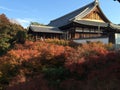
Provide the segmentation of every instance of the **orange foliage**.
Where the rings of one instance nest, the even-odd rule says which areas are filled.
[[[49,60],[54,58],[55,57],[59,56],[65,52],[65,47],[63,46],[52,44],[47,43],[43,42],[38,42],[26,41],[25,44],[16,44],[14,48],[14,49],[11,50],[3,57],[0,58],[2,59],[6,57],[7,62],[9,59],[12,63],[16,64],[20,64],[24,61],[32,61],[30,60],[34,61],[35,59],[35,58],[39,61],[42,59]]]
[[[66,51],[65,55],[66,55],[65,67],[68,69],[73,73],[75,72],[79,74],[79,76],[83,77],[84,75],[87,78],[91,79],[98,76],[99,78],[108,77],[106,76],[110,74],[110,72],[114,72],[115,69],[118,70],[120,69],[120,60],[117,59],[120,58],[119,54],[115,53],[117,52],[112,51],[108,51],[106,47],[107,46],[101,43],[90,43],[88,44],[84,44],[81,46],[80,46],[76,49],[74,49],[70,51]],[[113,68],[111,70],[111,67],[115,67]]]
[[[107,77],[108,74],[113,73],[116,75],[116,71],[115,73],[114,70],[120,70],[120,59],[119,61],[120,56],[119,53],[117,53],[113,51],[109,51],[106,49],[106,45],[105,45],[101,43],[97,43],[81,44],[83,45],[76,47],[78,48],[74,48],[67,46],[63,46],[57,45],[50,43],[42,42],[38,42],[26,41],[25,44],[16,44],[13,50],[10,50],[5,56],[1,57],[0,56],[0,61],[5,61],[9,62],[14,65],[21,65],[21,66],[23,70],[23,66],[22,66],[23,64],[25,68],[24,73],[28,72],[30,73],[35,71],[33,70],[39,70],[42,66],[42,65],[47,67],[48,66],[57,66],[64,65],[61,67],[64,67],[72,73],[76,72],[80,77],[84,77],[83,76],[86,78],[91,79],[97,76],[100,77],[104,78]],[[117,75],[118,73],[120,71],[117,71]],[[28,70],[28,71],[26,70],[27,68]],[[28,68],[26,67],[29,66]]]

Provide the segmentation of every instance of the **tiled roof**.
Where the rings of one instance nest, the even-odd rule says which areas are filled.
[[[106,17],[102,11],[99,6],[99,3],[95,1],[87,5],[72,12],[65,15],[50,22],[48,25],[52,26],[59,27],[66,25],[76,20],[77,20],[78,17],[80,19],[86,16],[88,14],[97,6],[98,6],[98,7],[101,11],[106,20],[109,21]]]
[[[85,15],[83,14],[86,13],[90,11],[92,7],[93,8],[94,7],[93,3],[94,4],[93,2],[87,5],[72,12],[65,15],[50,22],[48,25],[59,27],[65,25],[69,23],[73,20],[74,20],[77,15],[81,14],[81,17]]]
[[[120,25],[116,24],[110,23],[109,27],[110,25],[110,28],[117,30],[119,30],[120,32]]]
[[[63,32],[59,30],[59,29],[55,27],[47,26],[35,25],[31,25],[29,28],[34,32],[38,32],[51,33],[63,33]]]

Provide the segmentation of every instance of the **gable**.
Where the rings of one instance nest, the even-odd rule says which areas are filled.
[[[62,27],[67,25],[73,22],[82,20],[86,21],[84,20],[89,21],[93,21],[105,23],[110,23],[110,22],[104,14],[101,9],[99,5],[98,1],[95,0],[95,1],[78,9],[63,16],[51,21],[48,25],[56,27]]]
[[[94,7],[96,8],[92,10],[89,14],[82,18],[82,20],[86,20],[100,22],[108,22],[106,18],[103,14],[99,8],[100,7]]]
[[[90,3],[78,9],[71,12],[60,17],[56,19],[51,21],[48,25],[52,26],[59,27],[66,25],[70,23],[74,20],[75,20],[77,16],[81,16],[80,17],[80,18],[85,16],[83,15],[85,15],[93,9],[95,5],[95,2],[91,2],[93,3]],[[81,14],[82,15],[80,15],[80,14]]]

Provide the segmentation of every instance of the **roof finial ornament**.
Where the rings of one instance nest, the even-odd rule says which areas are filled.
[[[95,0],[95,4],[99,4],[99,0]]]

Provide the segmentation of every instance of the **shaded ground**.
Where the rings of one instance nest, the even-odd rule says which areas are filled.
[[[48,85],[48,81],[44,79],[42,75],[39,75],[41,76],[31,79],[33,80],[27,81],[27,82],[12,86],[8,87],[7,90],[120,90],[120,85],[119,87],[120,81],[120,79],[118,78],[111,78],[110,80],[110,77],[108,81],[108,79],[104,80],[99,80],[95,79],[89,80],[85,80],[81,81],[83,80],[78,80],[74,78],[74,79],[71,78],[63,81],[60,83],[58,87],[54,86],[50,86]]]
[[[47,81],[43,79],[43,77],[41,74],[39,77],[33,78],[33,79],[26,82],[15,85],[11,86],[8,87],[7,90],[49,90],[47,86]]]

